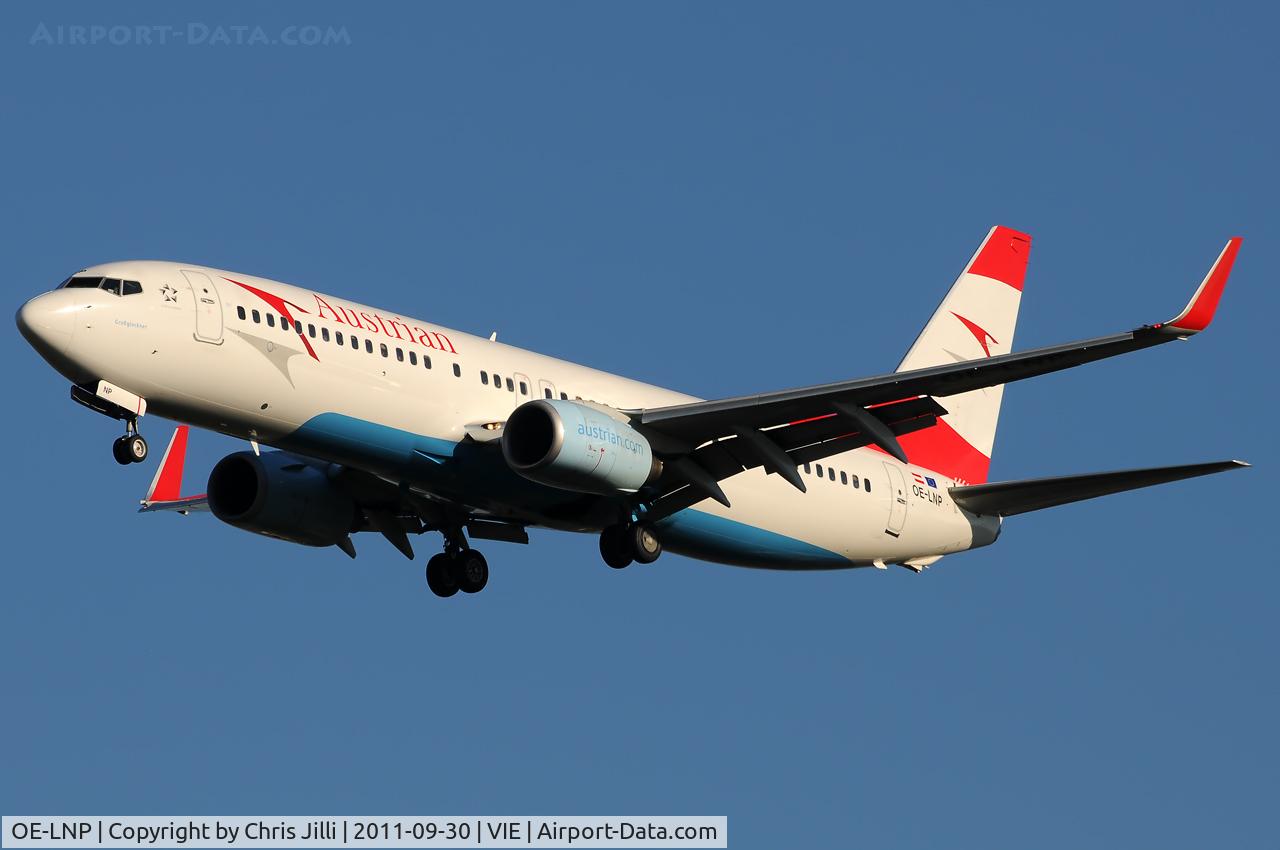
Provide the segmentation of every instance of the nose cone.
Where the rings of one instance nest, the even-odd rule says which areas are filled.
[[[47,293],[27,301],[17,312],[16,323],[21,333],[36,350],[47,358],[66,353],[70,345],[75,324],[74,307],[61,298],[56,297],[56,293]]]

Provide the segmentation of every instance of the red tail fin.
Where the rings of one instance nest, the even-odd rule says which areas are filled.
[[[897,372],[1001,355],[1011,351],[1032,237],[1006,227],[993,227],[903,359]],[[996,386],[943,398],[941,402],[948,412],[934,427],[901,436],[900,441],[911,463],[932,470],[963,483],[974,484],[986,482],[1004,387]]]

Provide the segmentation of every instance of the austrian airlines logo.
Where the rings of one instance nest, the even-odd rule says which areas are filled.
[[[954,312],[950,313],[961,322],[973,335],[978,342],[987,357],[991,357],[988,342],[999,344],[986,330],[970,320]]]
[[[289,308],[291,307],[303,314],[309,314],[305,309],[276,295],[264,291],[255,287],[227,278],[223,278],[252,293],[261,299],[293,325],[296,321]],[[305,334],[299,333],[298,337],[312,358],[318,361],[318,357]]]
[[[310,321],[305,329],[295,315],[306,315],[322,323],[321,338],[327,342],[331,339],[329,330],[323,327],[323,322],[331,322],[354,331],[358,329],[371,336],[383,336],[387,341],[381,345],[382,357],[388,357],[388,344],[394,340],[456,356],[457,351],[449,337],[441,332],[406,323],[403,319],[386,317],[376,312],[359,311],[339,304],[335,307],[317,294],[312,294],[316,302],[316,314],[276,294],[230,278],[223,278],[255,296],[271,308],[272,314],[281,316],[281,329],[292,326],[310,358],[320,361],[309,337],[316,337],[316,325]],[[290,347],[276,344],[275,340],[261,338],[236,329],[237,333],[263,352],[289,378],[287,365],[291,357],[302,353]],[[374,351],[372,339],[364,338],[365,352]],[[349,337],[353,350],[356,346],[356,337],[353,332]],[[403,360],[403,351],[397,347],[397,360]],[[417,356],[411,353],[410,362],[417,364]],[[429,367],[430,362],[424,353],[423,362]],[[338,331],[335,340],[342,340],[342,332]]]

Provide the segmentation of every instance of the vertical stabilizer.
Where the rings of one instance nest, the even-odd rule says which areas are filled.
[[[993,227],[896,369],[900,372],[1010,353],[1031,244],[1031,236],[1002,226]],[[996,386],[938,399],[948,412],[934,427],[901,437],[901,442],[911,463],[931,469],[965,484],[986,483],[1004,386]]]

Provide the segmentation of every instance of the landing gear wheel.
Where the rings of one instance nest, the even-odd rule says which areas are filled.
[[[126,435],[116,439],[112,444],[112,453],[113,457],[118,464],[127,465],[133,462],[128,444],[130,437]]]
[[[428,562],[425,572],[426,579],[429,589],[439,597],[446,598],[454,595],[458,592],[459,586],[453,570],[453,560],[443,552],[432,557]]]
[[[627,526],[616,525],[605,528],[601,533],[599,544],[601,556],[607,565],[615,569],[621,569],[630,565],[633,560],[633,556],[625,538],[628,530]]]
[[[144,438],[139,434],[136,433],[130,436],[125,436],[124,441],[127,449],[129,461],[135,463],[140,463],[146,460],[148,453],[148,446]]]
[[[457,586],[465,593],[473,594],[483,590],[487,583],[489,575],[489,570],[486,559],[477,550],[467,549],[459,553],[453,561],[456,577]]]
[[[663,551],[661,541],[651,525],[646,522],[639,522],[627,528],[625,535],[625,541],[630,547],[632,556],[637,563],[647,564],[656,561]]]

